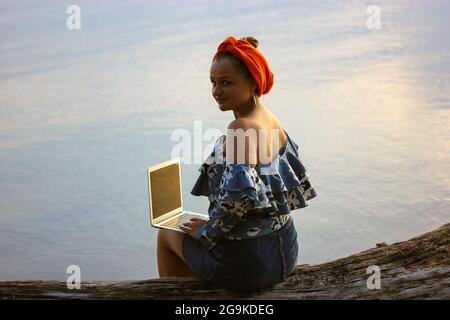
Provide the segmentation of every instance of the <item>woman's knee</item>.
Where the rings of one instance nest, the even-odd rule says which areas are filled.
[[[170,230],[163,229],[159,229],[158,232],[157,239],[157,243],[159,247],[165,246],[163,247],[168,247],[169,243],[168,242],[168,231]]]
[[[159,229],[158,234],[157,240],[159,245],[162,245],[172,250],[173,251],[178,252],[180,244],[182,244],[184,239],[184,234],[174,231],[166,229]]]

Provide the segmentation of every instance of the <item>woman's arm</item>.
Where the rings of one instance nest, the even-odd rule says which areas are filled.
[[[202,243],[209,249],[211,249],[229,232],[237,225],[250,205],[244,201],[237,202],[225,201],[221,201],[219,205],[215,207],[211,213],[211,216],[209,220],[202,218],[193,218],[189,221],[181,225],[180,228],[188,234]]]
[[[252,203],[244,196],[232,201],[227,200],[227,190],[222,189],[218,192],[225,198],[218,199],[215,207],[211,210],[209,221],[193,221],[188,222],[183,230],[196,239],[203,243],[208,249],[212,249],[228,233],[239,223],[245,213],[252,207]],[[232,147],[234,152],[231,161],[228,158],[230,151],[227,155],[227,166],[229,166],[222,176],[221,183],[227,180],[240,177],[233,175],[238,175],[242,173],[239,169],[237,172],[231,167],[236,165],[238,166],[233,168],[239,168],[239,163],[254,165],[255,163],[257,148],[253,147],[256,139],[244,139],[244,145],[238,147],[238,143],[233,143]],[[236,119],[230,123],[227,129],[227,136],[226,140],[235,142],[235,130],[239,129],[244,132],[248,129],[255,129],[251,122],[245,119]],[[242,158],[239,152],[244,153]],[[246,161],[242,162],[243,158]]]
[[[212,211],[209,221],[198,228],[194,237],[197,239],[209,249],[211,249],[233,229],[240,221],[245,212],[247,212],[250,206],[249,202],[245,200],[240,201],[220,201],[218,205]]]

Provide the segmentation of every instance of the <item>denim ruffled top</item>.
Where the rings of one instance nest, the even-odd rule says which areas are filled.
[[[281,228],[289,219],[289,213],[293,210],[308,207],[307,201],[314,198],[317,194],[310,182],[305,168],[299,158],[298,146],[284,130],[287,138],[286,142],[279,151],[278,156],[270,163],[253,166],[246,164],[226,164],[223,148],[226,138],[224,134],[216,140],[214,149],[199,169],[200,175],[190,193],[196,196],[208,196],[210,203],[208,211],[210,220],[200,228],[196,238],[211,250],[222,238],[236,240],[254,238],[269,234]]]

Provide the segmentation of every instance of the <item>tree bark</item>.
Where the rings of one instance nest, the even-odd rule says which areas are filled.
[[[0,299],[253,299],[424,299],[450,299],[450,223],[435,230],[409,240],[388,245],[383,243],[374,248],[334,261],[316,265],[299,265],[285,281],[268,288],[246,293],[230,290],[212,288],[202,281],[185,278],[168,278],[133,281],[81,282],[81,289],[69,290],[65,282],[59,281],[0,281]],[[374,274],[368,271],[368,267],[374,265],[380,267],[380,288],[369,288]]]

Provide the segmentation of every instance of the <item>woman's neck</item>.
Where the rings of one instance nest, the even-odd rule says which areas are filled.
[[[248,103],[237,110],[233,110],[234,115],[235,119],[247,117],[254,115],[266,109],[266,108],[261,102],[259,98],[260,97],[255,97],[255,101],[254,102],[252,97],[249,102],[250,103]]]

